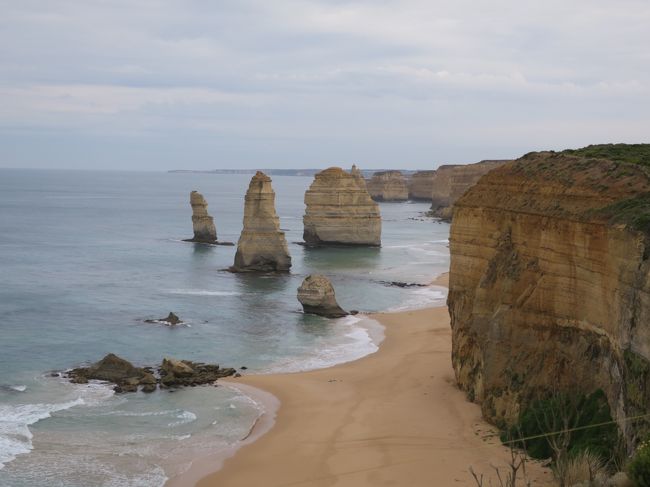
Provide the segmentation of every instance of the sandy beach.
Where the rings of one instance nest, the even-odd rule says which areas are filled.
[[[187,474],[169,485],[190,485],[204,475],[198,482],[199,487],[314,486],[429,486],[476,485],[468,470],[470,466],[487,477],[494,477],[494,466],[506,468],[511,453],[496,438],[488,437],[496,431],[481,419],[479,407],[467,401],[464,393],[456,388],[450,360],[451,336],[447,307],[441,307],[395,313],[382,313],[371,316],[385,326],[385,339],[378,352],[357,361],[309,372],[241,377],[231,382],[266,391],[280,400],[274,423],[269,425],[273,411],[255,427],[269,432],[243,446],[215,472],[219,465],[197,462]],[[534,485],[551,485],[551,472],[536,464],[528,463],[527,471]],[[444,276],[436,284],[445,285]]]

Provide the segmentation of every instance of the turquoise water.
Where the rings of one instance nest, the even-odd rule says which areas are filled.
[[[303,195],[312,178],[274,176],[277,209],[294,263],[290,276],[233,275],[222,270],[232,264],[236,247],[206,246],[181,241],[192,236],[188,193],[195,188],[206,196],[220,240],[236,242],[241,228],[244,195],[251,176],[236,175],[0,170],[0,405],[0,486],[159,485],[188,466],[179,459],[202,455],[242,438],[260,413],[260,404],[226,387],[199,387],[168,393],[116,395],[105,384],[71,385],[49,373],[97,360],[110,351],[141,365],[154,365],[166,356],[249,368],[248,373],[306,370],[355,359],[376,350],[381,331],[379,325],[360,316],[333,320],[303,315],[294,295],[304,276],[315,271],[330,276],[342,307],[367,312],[425,306],[444,302],[444,289],[387,287],[381,281],[428,282],[448,268],[447,225],[419,216],[428,209],[425,203],[381,204],[383,224],[382,249],[344,248],[310,250],[294,243],[302,240]],[[166,316],[172,310],[188,324],[174,328],[144,323],[144,319]]]

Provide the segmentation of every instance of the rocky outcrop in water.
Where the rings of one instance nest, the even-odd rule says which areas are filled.
[[[217,237],[216,228],[213,219],[207,212],[208,205],[203,195],[194,190],[190,194],[190,202],[192,209],[192,218],[194,237],[188,241],[203,243],[217,243]]]
[[[436,171],[432,170],[426,170],[424,171],[418,171],[412,175],[409,184],[409,198],[418,201],[430,201],[432,196],[433,186],[433,182],[435,177]]]
[[[368,192],[374,201],[406,201],[409,197],[409,192],[406,180],[400,171],[382,171],[380,172],[375,172],[367,185]]]
[[[174,312],[170,312],[167,317],[158,319],[145,319],[144,321],[147,323],[157,323],[164,324],[170,326],[175,326],[184,323]]]
[[[471,187],[478,182],[481,177],[490,171],[510,161],[504,160],[487,160],[473,164],[450,166],[441,166],[436,172],[436,177],[434,181],[432,196],[432,204],[431,208],[433,216],[446,220],[450,220],[454,203]]]
[[[352,167],[350,173],[355,179],[360,187],[366,189],[367,189],[366,182],[365,178],[364,178],[362,173],[358,168],[356,165],[352,165]]]
[[[251,179],[245,198],[245,206],[242,232],[238,242],[234,265],[229,269],[234,272],[288,272],[291,266],[291,260],[284,232],[280,231],[279,220],[275,208],[275,194],[271,185],[271,178],[259,171]]]
[[[302,283],[298,290],[297,298],[302,305],[305,313],[314,314],[331,318],[345,317],[348,313],[343,310],[338,304],[335,297],[335,291],[330,281],[327,277],[320,275],[309,275]]]
[[[371,198],[365,186],[362,187],[354,176],[338,167],[332,167],[318,173],[310,187],[305,194],[306,211],[303,218],[304,228],[303,239],[308,246],[334,245],[346,245],[379,246],[381,242],[381,218],[378,205]]]
[[[450,238],[451,264],[448,302],[453,336],[452,359],[457,381],[470,399],[480,404],[485,418],[499,425],[511,424],[533,399],[554,392],[589,393],[602,388],[629,447],[650,432],[648,421],[626,422],[623,418],[650,412],[650,173],[650,156],[640,158],[638,146],[607,146],[579,151],[533,153],[488,172],[455,203]]]
[[[89,367],[82,367],[73,369],[66,374],[72,383],[86,383],[90,380],[97,380],[109,382],[115,384],[114,390],[119,393],[130,392],[136,392],[140,387],[143,392],[154,392],[158,386],[165,388],[199,385],[213,383],[220,378],[236,375],[235,369],[229,368],[221,368],[217,365],[165,358],[162,363],[157,369],[158,376],[154,375],[154,369],[150,367],[139,368],[134,366],[129,362],[113,354],[108,354],[103,359]]]

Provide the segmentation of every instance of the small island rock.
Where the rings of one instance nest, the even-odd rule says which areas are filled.
[[[327,277],[320,275],[309,275],[303,282],[298,289],[298,300],[302,305],[305,313],[314,314],[331,318],[345,317],[348,313],[341,308],[336,301],[334,288]]]

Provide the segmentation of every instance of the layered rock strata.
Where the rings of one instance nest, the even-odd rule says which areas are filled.
[[[435,170],[428,170],[424,171],[416,171],[411,177],[409,183],[409,198],[413,200],[422,201],[430,201],[432,196],[433,186],[433,182],[435,178],[436,172]]]
[[[245,205],[243,223],[243,229],[238,242],[234,263],[230,270],[234,272],[288,272],[291,266],[291,260],[284,232],[280,231],[279,220],[275,208],[275,194],[271,185],[271,178],[259,171],[251,179],[245,198]]]
[[[556,392],[589,393],[602,388],[629,447],[650,430],[647,424],[625,422],[626,417],[649,412],[650,395],[650,171],[639,164],[550,153],[533,153],[488,172],[455,203],[450,238],[451,264],[448,302],[453,336],[452,360],[457,382],[470,399],[480,404],[485,418],[499,425],[512,424],[532,399]]]
[[[400,171],[382,171],[380,172],[375,172],[367,185],[368,192],[373,200],[378,201],[406,201],[409,197],[409,192],[406,180]]]
[[[365,186],[361,186],[355,176],[337,167],[332,167],[316,174],[313,182],[305,194],[306,211],[303,218],[304,228],[303,238],[307,246],[340,245],[381,246],[381,218],[378,205],[371,198]]]
[[[297,298],[302,305],[304,312],[332,318],[342,317],[348,314],[337,303],[334,289],[329,279],[321,275],[309,275],[302,283],[298,290]]]
[[[452,215],[452,209],[455,202],[486,173],[510,161],[502,160],[486,160],[474,164],[446,166],[441,166],[436,172],[436,176],[434,179],[432,197],[432,204],[431,208],[433,216],[446,220],[450,220]]]
[[[450,206],[451,177],[455,170],[461,166],[455,165],[443,165],[436,169],[432,184],[432,192],[431,196],[432,202],[431,210]]]
[[[190,241],[202,243],[217,243],[217,236],[216,229],[213,218],[207,212],[208,205],[203,195],[194,190],[190,194],[190,202],[192,209],[192,218],[194,237]]]
[[[356,165],[352,165],[352,167],[350,173],[356,180],[358,184],[361,188],[367,189],[367,186],[365,178],[364,178],[362,173],[358,168]]]

